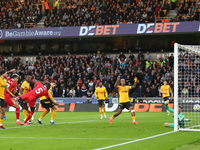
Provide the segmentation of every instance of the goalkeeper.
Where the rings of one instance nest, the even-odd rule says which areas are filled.
[[[185,119],[183,114],[181,112],[181,106],[179,106],[178,109],[178,123],[180,128],[183,128],[185,124],[185,122],[190,121],[190,119]],[[164,126],[167,127],[174,127],[174,123],[165,123]],[[167,110],[171,112],[174,113],[174,109],[169,108],[169,106],[167,106],[166,109]],[[174,114],[173,113],[173,118],[174,118]]]

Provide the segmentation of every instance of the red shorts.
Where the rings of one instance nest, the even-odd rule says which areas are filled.
[[[28,100],[28,102],[26,103],[28,103],[30,107],[35,107],[36,101],[38,97],[33,94],[29,92],[27,93],[22,95],[21,98],[21,99],[25,101]]]
[[[7,108],[8,106],[12,106],[17,102],[9,95],[11,94],[5,94],[5,108]]]

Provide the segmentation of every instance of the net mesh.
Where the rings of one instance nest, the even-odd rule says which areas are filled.
[[[178,106],[182,106],[182,113],[184,116],[184,120],[182,121],[179,120],[179,128],[192,129],[200,129],[200,117],[199,113],[200,109],[200,62],[200,46],[188,45],[178,45],[178,96]]]

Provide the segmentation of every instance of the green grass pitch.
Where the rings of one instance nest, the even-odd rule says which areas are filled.
[[[0,130],[0,150],[91,150],[109,146],[152,136],[172,131],[174,129],[164,127],[164,122],[173,122],[172,115],[169,116],[165,113],[136,113],[136,121],[140,124],[136,125],[132,125],[132,119],[130,113],[123,113],[118,117],[113,120],[113,125],[109,124],[109,118],[113,113],[107,113],[107,118],[100,120],[100,116],[99,113],[91,112],[58,112],[55,119],[56,125],[49,125],[51,113],[46,116],[42,121],[43,125],[39,125],[36,121],[38,117],[43,113],[41,112],[35,112],[35,123],[30,126],[21,126],[15,124],[15,112],[6,112],[7,120],[3,122],[7,130]],[[111,148],[109,150],[167,150],[173,149],[182,150],[200,150],[200,139],[199,132],[186,132],[180,131],[178,132],[172,133],[158,137],[124,145]],[[21,121],[24,116],[22,112],[21,114]]]

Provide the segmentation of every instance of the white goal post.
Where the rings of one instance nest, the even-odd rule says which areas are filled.
[[[174,131],[200,131],[200,78],[200,45],[183,45],[176,43],[174,45]],[[179,110],[181,105],[181,113],[185,116],[180,119],[180,114]]]

